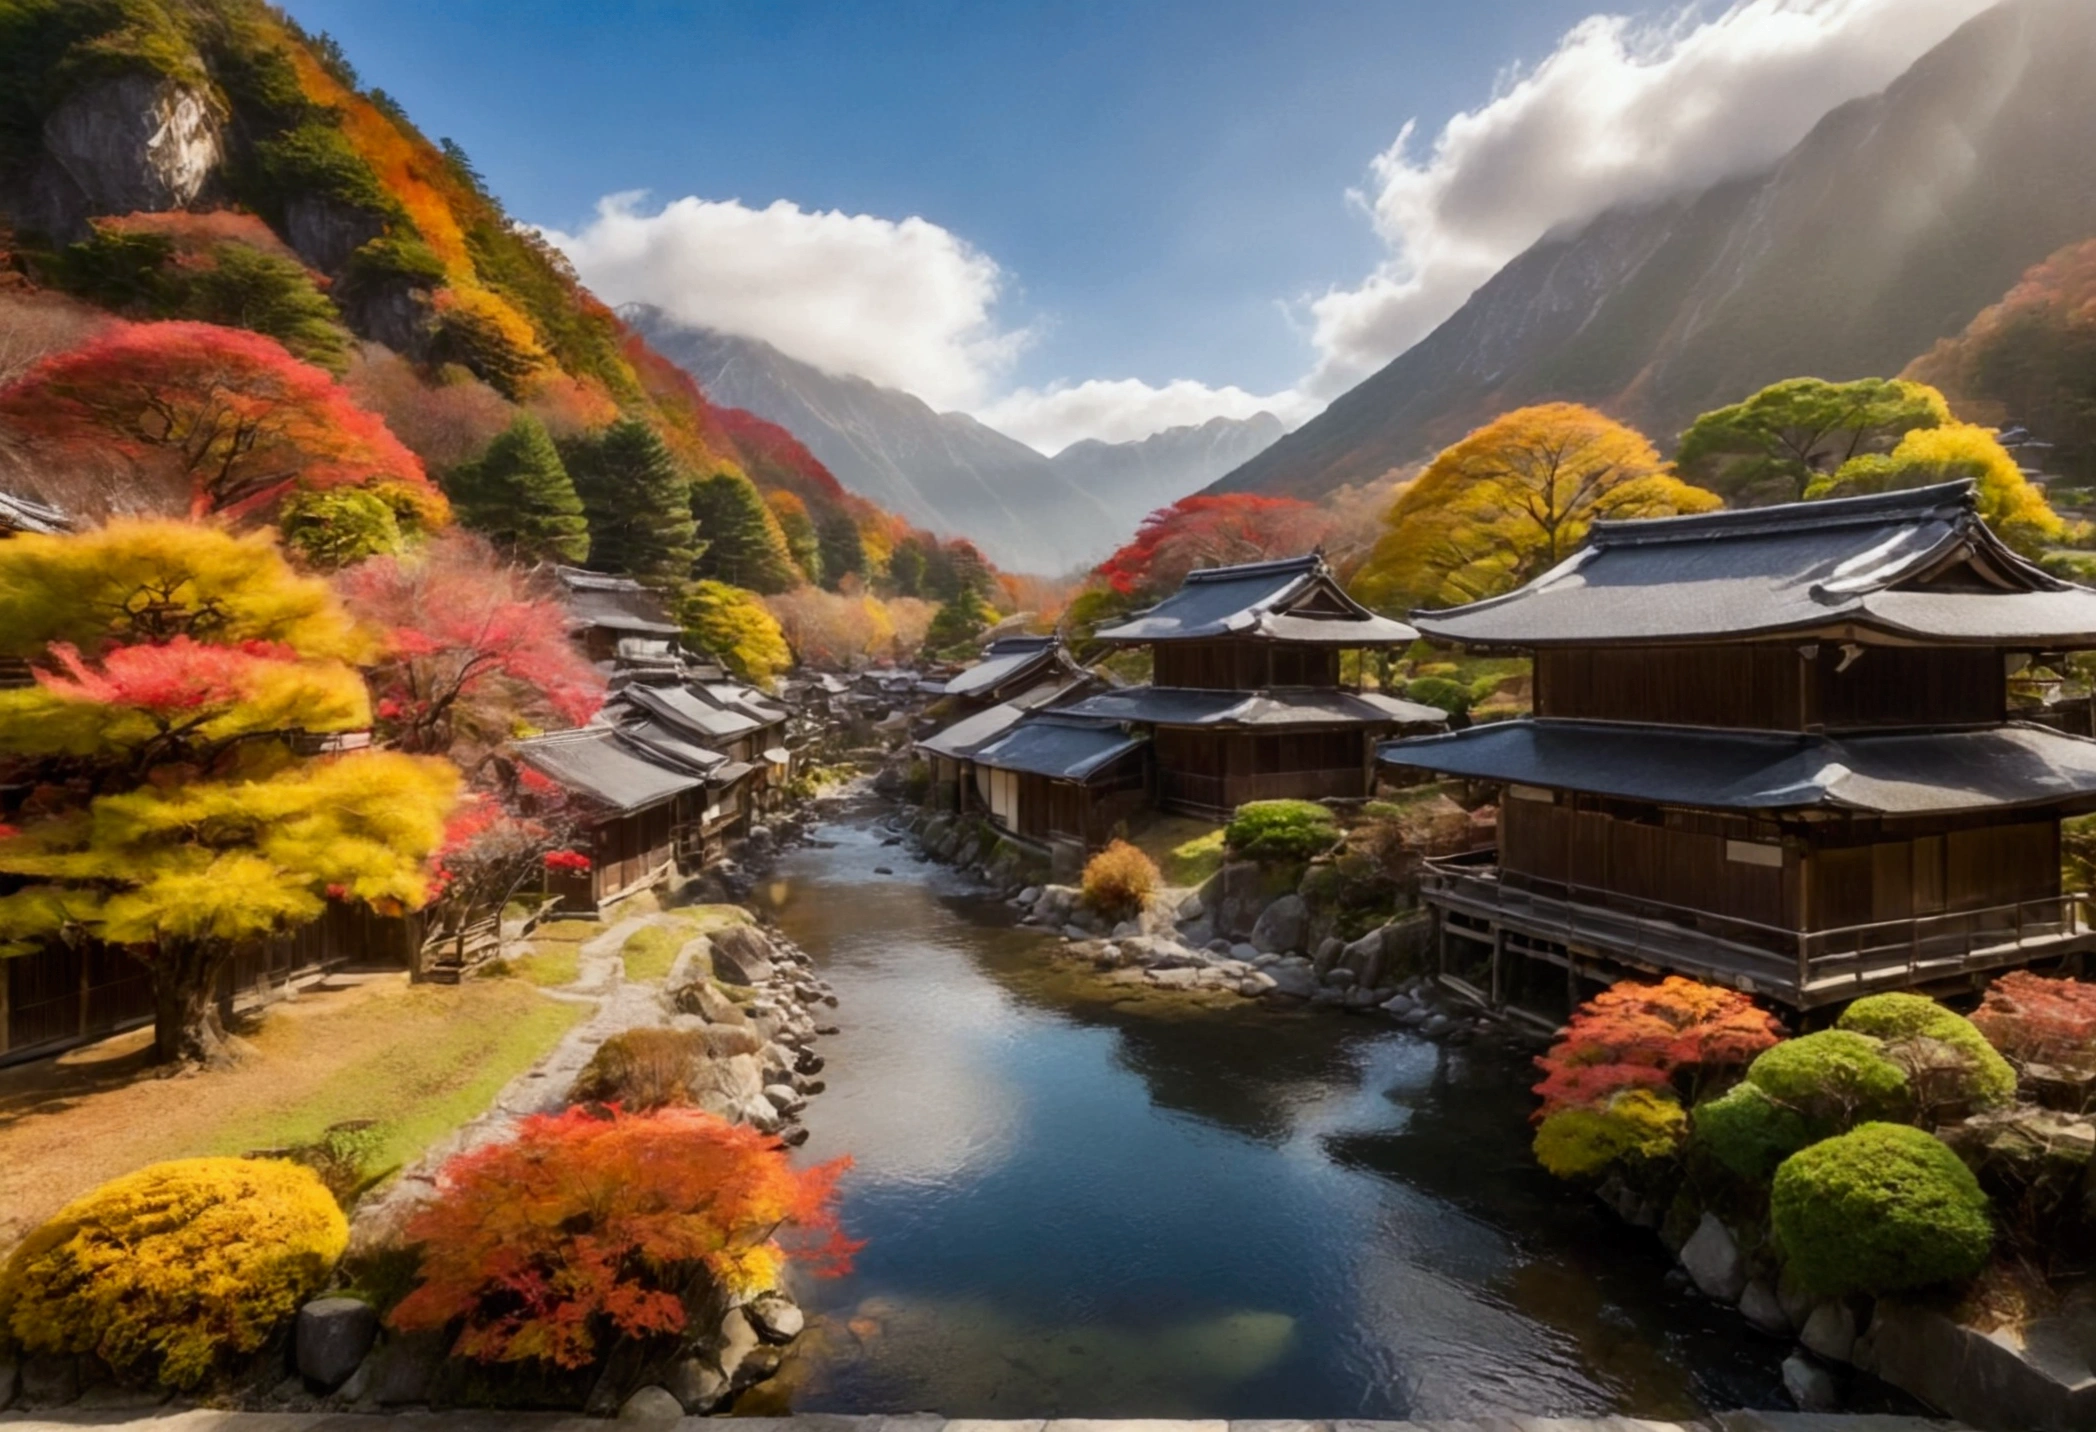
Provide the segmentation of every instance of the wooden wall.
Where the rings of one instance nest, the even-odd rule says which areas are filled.
[[[1336,688],[1339,684],[1339,652],[1335,649],[1260,642],[1160,642],[1153,646],[1153,681],[1158,686],[1247,691],[1277,687]]]
[[[1376,732],[1357,726],[1267,734],[1158,728],[1152,740],[1160,800],[1174,806],[1227,811],[1253,799],[1355,797],[1368,794],[1368,744]]]
[[[1839,643],[1815,643],[1543,649],[1534,657],[1535,709],[1538,716],[1745,729],[1799,730],[1990,723],[2005,719],[2006,691],[2003,657],[1993,649],[1866,647],[1842,669],[1845,653]]]

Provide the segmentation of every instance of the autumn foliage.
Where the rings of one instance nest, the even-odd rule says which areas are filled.
[[[1319,507],[1294,499],[1236,493],[1217,495],[1195,494],[1146,516],[1135,537],[1100,564],[1094,573],[1120,595],[1160,597],[1176,589],[1191,570],[1300,555],[1318,547],[1331,533],[1334,519]]]
[[[2096,1073],[2096,986],[2071,979],[2047,978],[2025,970],[2004,975],[1989,987],[1981,1007],[1970,1020],[1996,1049],[2019,1067],[2039,1066],[2082,1074]]]
[[[781,1229],[794,1230],[793,1252],[820,1273],[842,1272],[854,1250],[838,1229],[831,1199],[846,1160],[797,1171],[776,1140],[694,1109],[668,1108],[644,1115],[577,1109],[526,1120],[516,1140],[461,1156],[443,1170],[441,1197],[409,1222],[406,1237],[422,1246],[421,1283],[390,1315],[391,1326],[406,1332],[459,1328],[454,1353],[485,1362],[539,1362],[572,1369],[594,1362],[612,1338],[676,1334],[686,1326],[688,1305],[713,1282],[742,1294],[774,1287],[788,1253],[774,1238]]]
[[[429,525],[442,521],[447,509],[415,456],[325,371],[297,360],[276,341],[255,333],[194,322],[117,324],[75,349],[46,358],[0,392],[0,421],[44,460],[56,464],[114,456],[142,469],[173,475],[184,486],[190,516],[264,517],[294,489],[316,491],[349,486],[387,488]]]
[[[1632,1088],[1675,1089],[1691,1098],[1711,1092],[1711,1085],[1745,1068],[1757,1054],[1778,1042],[1782,1033],[1774,1018],[1742,994],[1672,975],[1656,985],[1622,981],[1579,1007],[1558,1042],[1535,1062],[1546,1076],[1534,1089],[1542,1101],[1538,1120],[1563,1109],[1592,1105],[1619,1091]]]

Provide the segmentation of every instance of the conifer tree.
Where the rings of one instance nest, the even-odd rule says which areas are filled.
[[[938,609],[926,633],[924,648],[928,654],[939,655],[967,646],[997,619],[997,613],[973,586],[964,586]]]
[[[691,488],[691,510],[704,545],[693,573],[700,578],[719,581],[765,594],[784,592],[797,584],[797,573],[780,524],[748,478],[738,472],[724,471],[696,481]]]
[[[840,510],[827,513],[818,524],[819,545],[822,568],[822,584],[834,591],[846,576],[864,576],[867,566],[865,549],[858,526],[849,513]]]
[[[663,440],[644,420],[626,416],[597,433],[573,440],[560,451],[586,515],[590,538],[589,565],[600,571],[623,573],[654,586],[676,587],[689,578],[694,552],[694,537],[688,478]]]
[[[791,557],[805,580],[818,585],[823,584],[824,572],[820,540],[815,523],[806,504],[797,494],[781,489],[767,495],[767,504],[777,521]]]
[[[479,458],[454,470],[446,484],[462,524],[489,537],[499,548],[525,562],[550,561],[580,565],[591,555],[590,527],[574,484],[550,436],[537,416],[521,413],[507,430],[496,436]]]

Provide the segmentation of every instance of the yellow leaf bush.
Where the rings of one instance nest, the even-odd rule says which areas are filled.
[[[119,1372],[183,1388],[195,1387],[232,1355],[252,1353],[308,1299],[325,1286],[348,1243],[348,1224],[332,1196],[311,1170],[285,1162],[208,1157],[157,1164],[109,1183],[68,1205],[21,1244],[0,1273],[0,1324],[19,1345],[31,1351],[94,1355]]]
[[[1104,914],[1132,913],[1140,910],[1144,902],[1163,882],[1158,867],[1141,849],[1125,841],[1115,840],[1086,864],[1081,878],[1083,898],[1089,907]]]

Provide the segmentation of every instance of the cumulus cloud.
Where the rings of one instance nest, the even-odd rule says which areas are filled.
[[[1213,387],[1190,380],[1178,380],[1159,386],[1133,379],[1096,380],[1019,389],[973,411],[982,422],[1049,455],[1088,437],[1111,443],[1138,440],[1173,427],[1202,424],[1216,417],[1249,418],[1265,410],[1291,428],[1315,413],[1318,405],[1292,390],[1261,396],[1234,386]]]
[[[1653,22],[1599,14],[1576,25],[1543,63],[1505,76],[1489,104],[1454,116],[1427,146],[1409,124],[1371,166],[1371,187],[1351,196],[1366,211],[1389,255],[1361,284],[1329,291],[1309,304],[1318,361],[1301,386],[1327,401],[1422,338],[1499,268],[1547,233],[1591,219],[1612,206],[1689,191],[1772,164],[1835,105],[1880,90],[1949,32],[1995,0],[1738,0],[1717,14],[1694,4]]]
[[[913,392],[938,409],[972,406],[989,396],[1027,341],[1028,332],[999,327],[992,314],[1005,278],[995,261],[949,231],[920,217],[892,219],[830,211],[808,211],[782,199],[760,210],[738,202],[683,197],[647,213],[643,195],[628,193],[603,198],[590,222],[575,234],[546,230],[591,288],[610,303],[649,302],[682,321],[764,340],[803,362]]]

